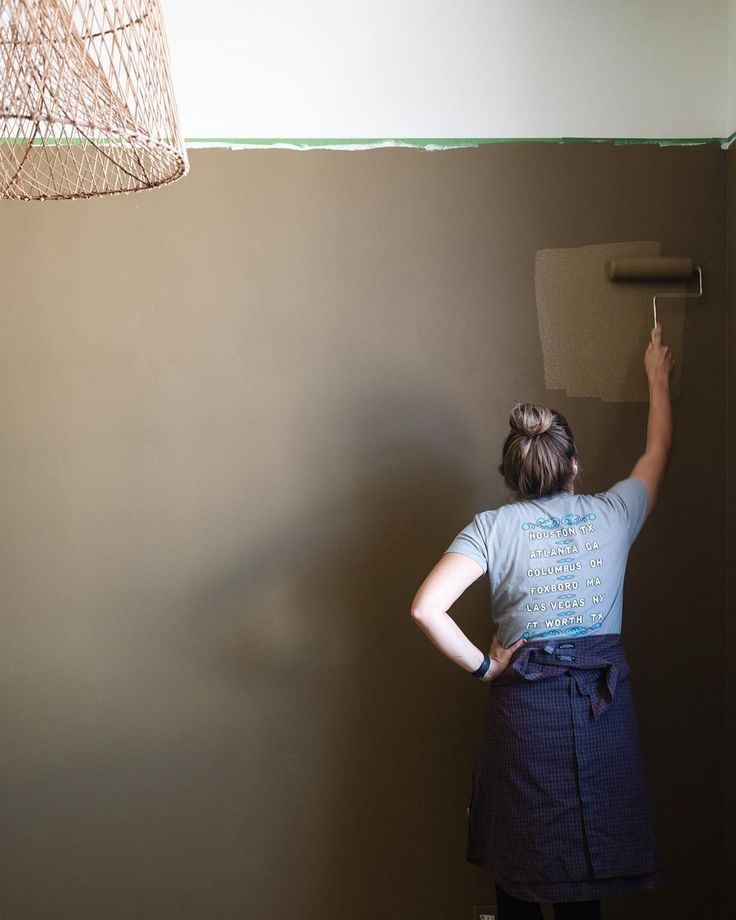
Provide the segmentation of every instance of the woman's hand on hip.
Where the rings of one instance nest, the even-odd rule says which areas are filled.
[[[527,644],[526,638],[521,638],[508,648],[504,648],[499,641],[497,632],[493,636],[490,650],[488,654],[491,660],[491,665],[486,674],[482,679],[487,682],[492,681],[507,669],[511,659],[517,650]]]

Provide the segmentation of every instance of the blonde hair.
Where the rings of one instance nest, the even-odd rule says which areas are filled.
[[[556,410],[528,403],[518,403],[512,410],[509,418],[510,432],[503,446],[500,470],[508,487],[521,499],[538,498],[560,491],[570,490],[574,475],[573,460],[578,460],[574,439],[566,419]]]

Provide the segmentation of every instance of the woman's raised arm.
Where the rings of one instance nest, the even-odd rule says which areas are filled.
[[[650,399],[646,449],[635,465],[630,475],[644,482],[649,496],[649,512],[654,507],[666,469],[672,442],[672,415],[669,390],[669,377],[674,363],[670,350],[661,343],[662,327],[659,322],[652,331],[651,340],[646,351],[644,361],[649,383]]]

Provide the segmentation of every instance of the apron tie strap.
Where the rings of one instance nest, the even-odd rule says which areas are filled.
[[[519,650],[514,657],[511,667],[522,679],[529,681],[536,681],[557,676],[569,672],[573,678],[581,694],[588,697],[592,716],[597,719],[610,708],[614,697],[619,675],[621,669],[611,661],[592,652],[587,652],[573,642],[563,642],[558,644],[536,645],[528,645]],[[585,672],[598,671],[603,672],[600,679],[591,681]],[[498,678],[498,682],[504,682],[504,673]]]

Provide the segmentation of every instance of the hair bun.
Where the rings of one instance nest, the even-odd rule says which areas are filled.
[[[509,420],[510,427],[521,434],[529,437],[543,434],[551,428],[554,422],[554,415],[553,411],[545,407],[524,403],[520,403],[513,408]]]

